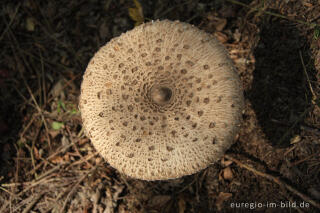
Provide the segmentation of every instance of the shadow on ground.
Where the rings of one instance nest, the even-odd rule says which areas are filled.
[[[311,55],[303,49],[306,43],[305,38],[299,35],[299,31],[295,28],[293,24],[286,21],[271,21],[262,24],[260,30],[260,40],[254,52],[256,63],[255,69],[253,75],[253,82],[252,87],[247,96],[252,104],[253,108],[257,115],[258,120],[264,132],[266,137],[273,145],[283,147],[288,145],[292,136],[299,133],[299,125],[303,120],[310,106],[310,99],[308,96],[306,78],[299,52],[301,51],[305,65],[312,60],[306,55]],[[313,76],[309,76],[311,79]]]
[[[0,137],[0,179],[6,181],[9,177],[9,173],[13,171],[14,165],[13,157],[16,151],[14,145],[18,139],[18,133],[21,128],[22,124],[22,117],[19,111],[22,101],[12,85],[14,80],[10,75],[4,77],[0,75]],[[0,73],[6,71],[0,63]]]

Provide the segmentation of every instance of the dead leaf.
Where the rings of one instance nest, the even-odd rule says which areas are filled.
[[[34,155],[37,160],[41,159],[40,158],[39,152],[37,148],[35,147],[34,146],[33,151]]]
[[[217,31],[222,31],[225,27],[227,24],[227,19],[223,18],[220,18],[216,16],[218,14],[211,14],[207,16],[207,19],[212,22],[209,24],[212,25],[216,30]]]
[[[64,163],[64,161],[63,157],[59,156],[57,156],[53,157],[50,161],[54,164],[60,164]]]
[[[240,136],[239,133],[235,135],[234,140],[235,141],[237,141],[238,140]]]
[[[59,136],[60,132],[61,131],[55,130],[50,129],[49,132],[49,134],[52,138],[53,140],[58,134]]]
[[[223,203],[232,197],[232,194],[230,193],[220,192],[216,200],[216,203],[215,203],[218,210],[221,211],[223,207]]]
[[[82,168],[86,170],[91,169],[93,167],[89,164],[87,163],[83,165]]]
[[[226,36],[224,33],[220,32],[215,32],[214,35],[221,43],[226,43],[228,40],[227,34]]]
[[[239,42],[241,39],[241,32],[240,34],[239,29],[236,29],[234,33],[233,32],[233,36],[236,42]]]
[[[56,85],[54,85],[49,93],[49,94],[53,96],[52,97],[56,98],[60,97],[58,98],[63,101],[65,99],[65,95],[63,89],[64,89],[65,81],[64,79],[61,79],[54,84]]]
[[[217,21],[215,25],[216,30],[218,31],[222,31],[225,27],[227,23],[227,19],[222,18],[218,18],[220,19],[217,19]]]
[[[312,4],[308,2],[303,2],[303,5],[310,8],[313,7],[313,4]]]
[[[70,161],[70,157],[69,153],[66,153],[63,158],[64,158],[65,161],[68,162]]]
[[[300,135],[296,135],[290,139],[290,144],[294,144],[300,142],[301,140],[301,136]]]
[[[222,158],[221,163],[221,164],[223,167],[227,167],[231,165],[231,164],[234,162],[230,160],[226,160],[225,158]]]
[[[129,8],[128,10],[130,18],[135,21],[135,26],[137,26],[143,23],[144,21],[143,9],[139,1],[137,0],[133,0],[134,4],[135,4],[135,8]]]
[[[237,64],[241,65],[241,64],[245,65],[249,63],[249,61],[245,58],[237,58],[239,59],[235,59],[234,62]]]
[[[102,158],[98,157],[95,159],[95,164],[97,165],[101,163],[103,160]]]
[[[93,180],[95,181],[90,182],[90,187],[95,188],[99,187],[98,186],[102,181],[103,180],[99,178],[97,179]]]
[[[70,140],[69,142],[68,136],[67,138],[64,134],[61,140],[62,144],[62,146],[66,147],[66,146],[70,145]]]
[[[224,169],[223,172],[223,177],[225,180],[229,180],[233,179],[233,175],[232,171],[230,167],[228,167]]]
[[[89,142],[89,139],[87,138],[81,138],[79,141],[79,145],[83,145]]]
[[[224,181],[223,174],[223,170],[221,170],[218,175],[218,180],[220,181]]]

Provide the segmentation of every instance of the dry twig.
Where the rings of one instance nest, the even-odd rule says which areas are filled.
[[[15,9],[15,11],[13,15],[13,16],[10,21],[7,25],[6,28],[2,33],[0,37],[0,42],[4,37],[4,36],[8,31],[13,23],[20,8],[21,4],[21,2],[19,2]]]
[[[71,191],[70,191],[65,199],[64,203],[61,209],[61,212],[64,212],[66,208],[67,204],[69,201],[69,200],[74,194],[77,188],[82,182],[83,181],[84,181],[87,176],[94,171],[95,171],[98,166],[98,163],[97,165],[83,175],[75,185],[73,186]]]
[[[310,91],[312,95],[312,104],[314,104],[315,106],[317,97],[316,94],[314,92],[312,87],[310,81],[306,68],[302,55],[302,53],[303,52],[299,51],[299,54],[302,66],[303,66],[303,70],[307,80]]]

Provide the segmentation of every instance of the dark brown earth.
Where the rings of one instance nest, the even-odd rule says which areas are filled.
[[[41,1],[29,0],[23,1],[3,0],[1,4],[0,39],[0,149],[0,212],[165,212],[320,212],[320,6],[318,0],[241,0],[194,0],[157,0],[153,1],[141,0],[140,10],[135,1],[92,0],[88,1]],[[237,68],[243,84],[246,103],[243,125],[236,142],[220,162],[199,173],[176,180],[148,182],[131,179],[120,174],[101,159],[83,133],[79,112],[77,107],[80,83],[88,61],[98,49],[112,38],[130,29],[141,22],[155,19],[168,19],[188,22],[216,36],[227,48]],[[294,204],[302,206],[297,209]]]

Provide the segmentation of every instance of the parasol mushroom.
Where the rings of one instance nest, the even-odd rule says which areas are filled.
[[[127,175],[135,178],[147,180],[161,180],[177,178],[197,172],[207,167],[212,163],[220,159],[233,142],[240,125],[243,106],[243,95],[238,75],[223,45],[210,35],[189,24],[176,21],[165,20],[145,23],[113,39],[100,49],[90,61],[83,77],[79,107],[81,112],[84,127],[95,148],[110,165]]]

